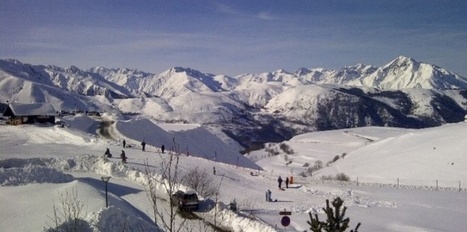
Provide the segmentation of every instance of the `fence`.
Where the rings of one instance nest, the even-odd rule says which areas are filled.
[[[443,180],[439,180],[435,179],[431,180],[417,179],[405,179],[397,177],[393,179],[378,178],[360,177],[355,177],[348,181],[327,180],[323,179],[318,179],[314,177],[310,177],[294,176],[294,183],[299,184],[311,183],[320,184],[331,184],[365,186],[386,186],[400,188],[407,188],[439,190],[462,191],[467,191],[467,189],[463,186],[461,181]]]

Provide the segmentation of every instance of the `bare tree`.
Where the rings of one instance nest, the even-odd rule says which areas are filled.
[[[79,232],[92,231],[90,227],[89,223],[84,220],[84,213],[83,211],[84,207],[84,203],[78,199],[78,193],[76,188],[74,188],[70,191],[66,190],[64,193],[60,193],[59,198],[61,209],[54,205],[53,208],[53,217],[50,217],[54,224],[55,225],[43,230],[49,232]]]
[[[213,184],[214,182],[212,177],[209,172],[205,170],[201,170],[197,165],[196,167],[188,171],[185,175],[183,179],[185,184],[189,187],[196,191],[197,193],[206,198],[213,196],[218,194],[218,189]]]
[[[179,188],[182,181],[179,170],[179,153],[171,151],[164,158],[160,153],[162,161],[161,166],[161,172],[158,174],[151,170],[147,160],[145,162],[145,173],[148,178],[146,189],[147,195],[151,202],[154,215],[154,221],[158,226],[162,227],[165,231],[174,232],[182,231],[182,229],[188,230],[185,226],[186,219],[177,216],[177,208],[171,205],[170,198]],[[163,207],[162,204],[168,204],[163,202],[164,201],[164,194],[169,203],[169,207]]]
[[[151,168],[147,160],[145,162],[145,173],[147,177],[146,192],[151,203],[154,216],[154,222],[165,231],[173,232],[186,231],[191,231],[195,230],[193,225],[189,228],[186,223],[187,219],[178,215],[178,207],[172,207],[171,196],[180,189],[182,183],[196,191],[201,195],[205,197],[215,197],[215,211],[213,226],[205,221],[200,226],[205,231],[216,230],[217,226],[219,190],[225,177],[223,175],[218,186],[214,185],[215,181],[207,170],[201,170],[197,167],[182,175],[179,165],[180,154],[176,148],[175,143],[170,152],[164,154],[160,153],[159,154],[162,161],[160,169],[157,173]],[[168,208],[166,207],[167,203],[171,206]]]

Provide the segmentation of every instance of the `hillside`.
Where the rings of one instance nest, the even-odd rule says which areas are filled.
[[[318,213],[320,218],[324,218],[322,208],[326,199],[341,197],[348,208],[345,214],[351,218],[351,226],[362,223],[361,229],[372,231],[455,231],[466,226],[464,218],[466,214],[462,204],[465,200],[465,156],[460,155],[464,149],[457,146],[465,136],[465,124],[459,123],[432,128],[416,130],[410,129],[370,127],[331,131],[316,132],[297,136],[286,142],[296,154],[288,156],[293,162],[286,166],[283,153],[269,158],[266,151],[255,151],[248,156],[264,169],[256,176],[256,171],[243,166],[252,161],[239,160],[238,164],[231,165],[200,157],[179,155],[179,168],[183,174],[195,166],[210,173],[215,166],[217,173],[209,176],[220,190],[218,207],[214,208],[214,198],[202,198],[202,210],[195,213],[200,219],[188,220],[186,225],[194,231],[209,231],[213,229],[205,221],[223,228],[228,231],[281,231],[279,211],[287,210],[292,212],[289,231],[303,231],[308,229],[309,212]],[[71,117],[68,122],[73,128],[25,126],[2,126],[0,160],[0,193],[3,197],[0,231],[33,231],[50,226],[54,205],[59,207],[59,195],[77,189],[78,199],[85,203],[86,211],[83,215],[85,221],[90,222],[91,231],[118,230],[126,226],[142,228],[146,231],[159,231],[153,224],[151,206],[145,191],[145,162],[155,171],[161,171],[160,166],[170,156],[159,153],[157,146],[149,146],[147,151],[143,152],[138,147],[126,148],[129,159],[127,165],[120,164],[119,159],[103,159],[102,154],[107,146],[115,155],[122,149],[119,141],[95,136],[95,129],[88,127],[90,120],[85,117]],[[133,145],[139,145],[131,140],[133,131],[142,131],[140,127],[157,129],[158,140],[177,131],[192,131],[191,137],[204,138],[211,141],[196,125],[174,125],[166,124],[156,127],[146,120],[134,122],[119,121],[132,127],[116,126],[115,133],[125,138]],[[320,160],[324,163],[343,153],[348,154],[306,179],[300,176],[304,163]],[[345,183],[321,181],[320,175],[336,175],[339,171],[351,175],[353,182]],[[277,190],[277,178],[280,174],[283,178],[294,175],[294,183],[283,191]],[[111,176],[108,188],[109,194],[109,208],[105,208],[105,191],[100,176]],[[239,212],[235,214],[225,206],[234,199],[238,202]],[[264,192],[271,188],[274,202],[265,202]],[[412,160],[422,160],[422,164],[415,169]],[[28,211],[28,223],[24,223],[24,213]],[[219,152],[216,160],[222,159],[225,154]],[[439,181],[439,189],[435,187],[434,177]],[[355,177],[360,177],[360,185],[356,186]],[[364,177],[371,177],[372,183],[364,181]],[[395,183],[398,176],[401,182],[398,188]],[[406,186],[408,179],[417,182]],[[461,181],[462,188],[460,193],[457,181]],[[387,180],[394,181],[389,185],[383,185]],[[430,151],[432,145],[436,145],[436,151]],[[393,177],[387,173],[398,174]],[[455,162],[451,166],[446,162]],[[375,168],[366,168],[369,164]],[[162,191],[159,196],[165,198]],[[163,204],[159,207],[169,207]]]
[[[464,153],[467,145],[460,142],[452,142],[467,137],[467,123],[445,125],[438,128],[412,130],[403,134],[388,138],[381,139],[358,149],[348,152],[344,159],[340,160],[328,168],[322,170],[318,175],[324,175],[332,173],[341,172],[345,173],[355,179],[358,177],[361,181],[374,181],[380,183],[393,183],[398,178],[407,181],[405,184],[432,184],[437,180],[445,186],[449,185],[454,188],[459,182],[467,183],[467,170],[464,168],[467,164],[467,159]],[[356,136],[367,136],[364,134],[358,134],[351,131],[347,132]],[[397,167],[398,171],[394,172],[394,167]],[[384,134],[384,129],[380,131]],[[354,165],[358,163],[361,165]]]
[[[467,158],[464,153],[467,145],[459,141],[467,135],[467,124],[462,122],[433,128],[419,129],[407,129],[384,127],[367,127],[308,133],[300,135],[282,143],[266,145],[270,149],[278,151],[280,155],[272,157],[264,150],[252,153],[248,157],[267,170],[278,170],[285,172],[304,173],[319,160],[323,163],[323,168],[312,173],[313,179],[318,179],[324,176],[334,176],[339,173],[344,173],[353,181],[357,181],[365,183],[378,183],[397,184],[398,179],[400,185],[429,186],[435,186],[437,181],[439,186],[456,188],[461,183],[467,183],[467,172],[464,167],[467,163]],[[281,144],[286,144],[295,153],[287,155],[287,160],[293,160],[290,164],[286,165],[285,157],[286,153],[279,148]],[[337,157],[336,162],[332,162]]]

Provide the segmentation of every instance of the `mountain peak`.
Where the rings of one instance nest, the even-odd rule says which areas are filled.
[[[67,73],[72,74],[76,74],[84,76],[86,76],[85,72],[77,67],[73,65],[70,66],[65,69],[66,74]]]
[[[283,69],[279,69],[275,71],[272,73],[285,74],[292,74],[287,71]]]
[[[400,56],[386,65],[376,70],[376,71],[365,77],[365,76],[351,83],[370,87],[374,87],[382,89],[406,89],[413,88],[436,89],[462,89],[467,87],[467,81],[466,79],[448,71],[431,64],[419,62],[410,57]]]
[[[400,55],[402,56],[398,56],[395,60],[408,61],[413,61],[411,62],[416,61],[414,59],[410,57],[404,56]]]
[[[398,56],[397,58],[390,62],[388,63],[391,64],[402,64],[406,63],[404,64],[413,63],[420,63],[418,62],[412,58],[411,57],[403,56]]]
[[[179,73],[183,72],[187,72],[188,74],[188,72],[197,71],[190,68],[187,68],[179,66],[175,66],[177,67],[174,67],[170,69],[169,70],[173,72]]]
[[[165,72],[166,74],[169,73],[185,73],[186,75],[190,77],[199,79],[200,78],[209,76],[211,77],[215,75],[203,73],[197,70],[189,68],[179,67],[181,66],[177,66],[175,67],[174,67]]]
[[[417,65],[421,63],[417,61],[410,57],[400,56],[398,57],[392,61],[387,65],[384,67],[404,67],[412,65]]]

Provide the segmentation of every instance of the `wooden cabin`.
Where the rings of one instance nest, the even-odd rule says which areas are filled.
[[[7,124],[16,125],[24,124],[45,123],[50,123],[54,124],[55,122],[56,112],[53,106],[49,103],[34,103],[30,104],[14,103],[10,103],[4,111],[3,114],[7,119]]]

